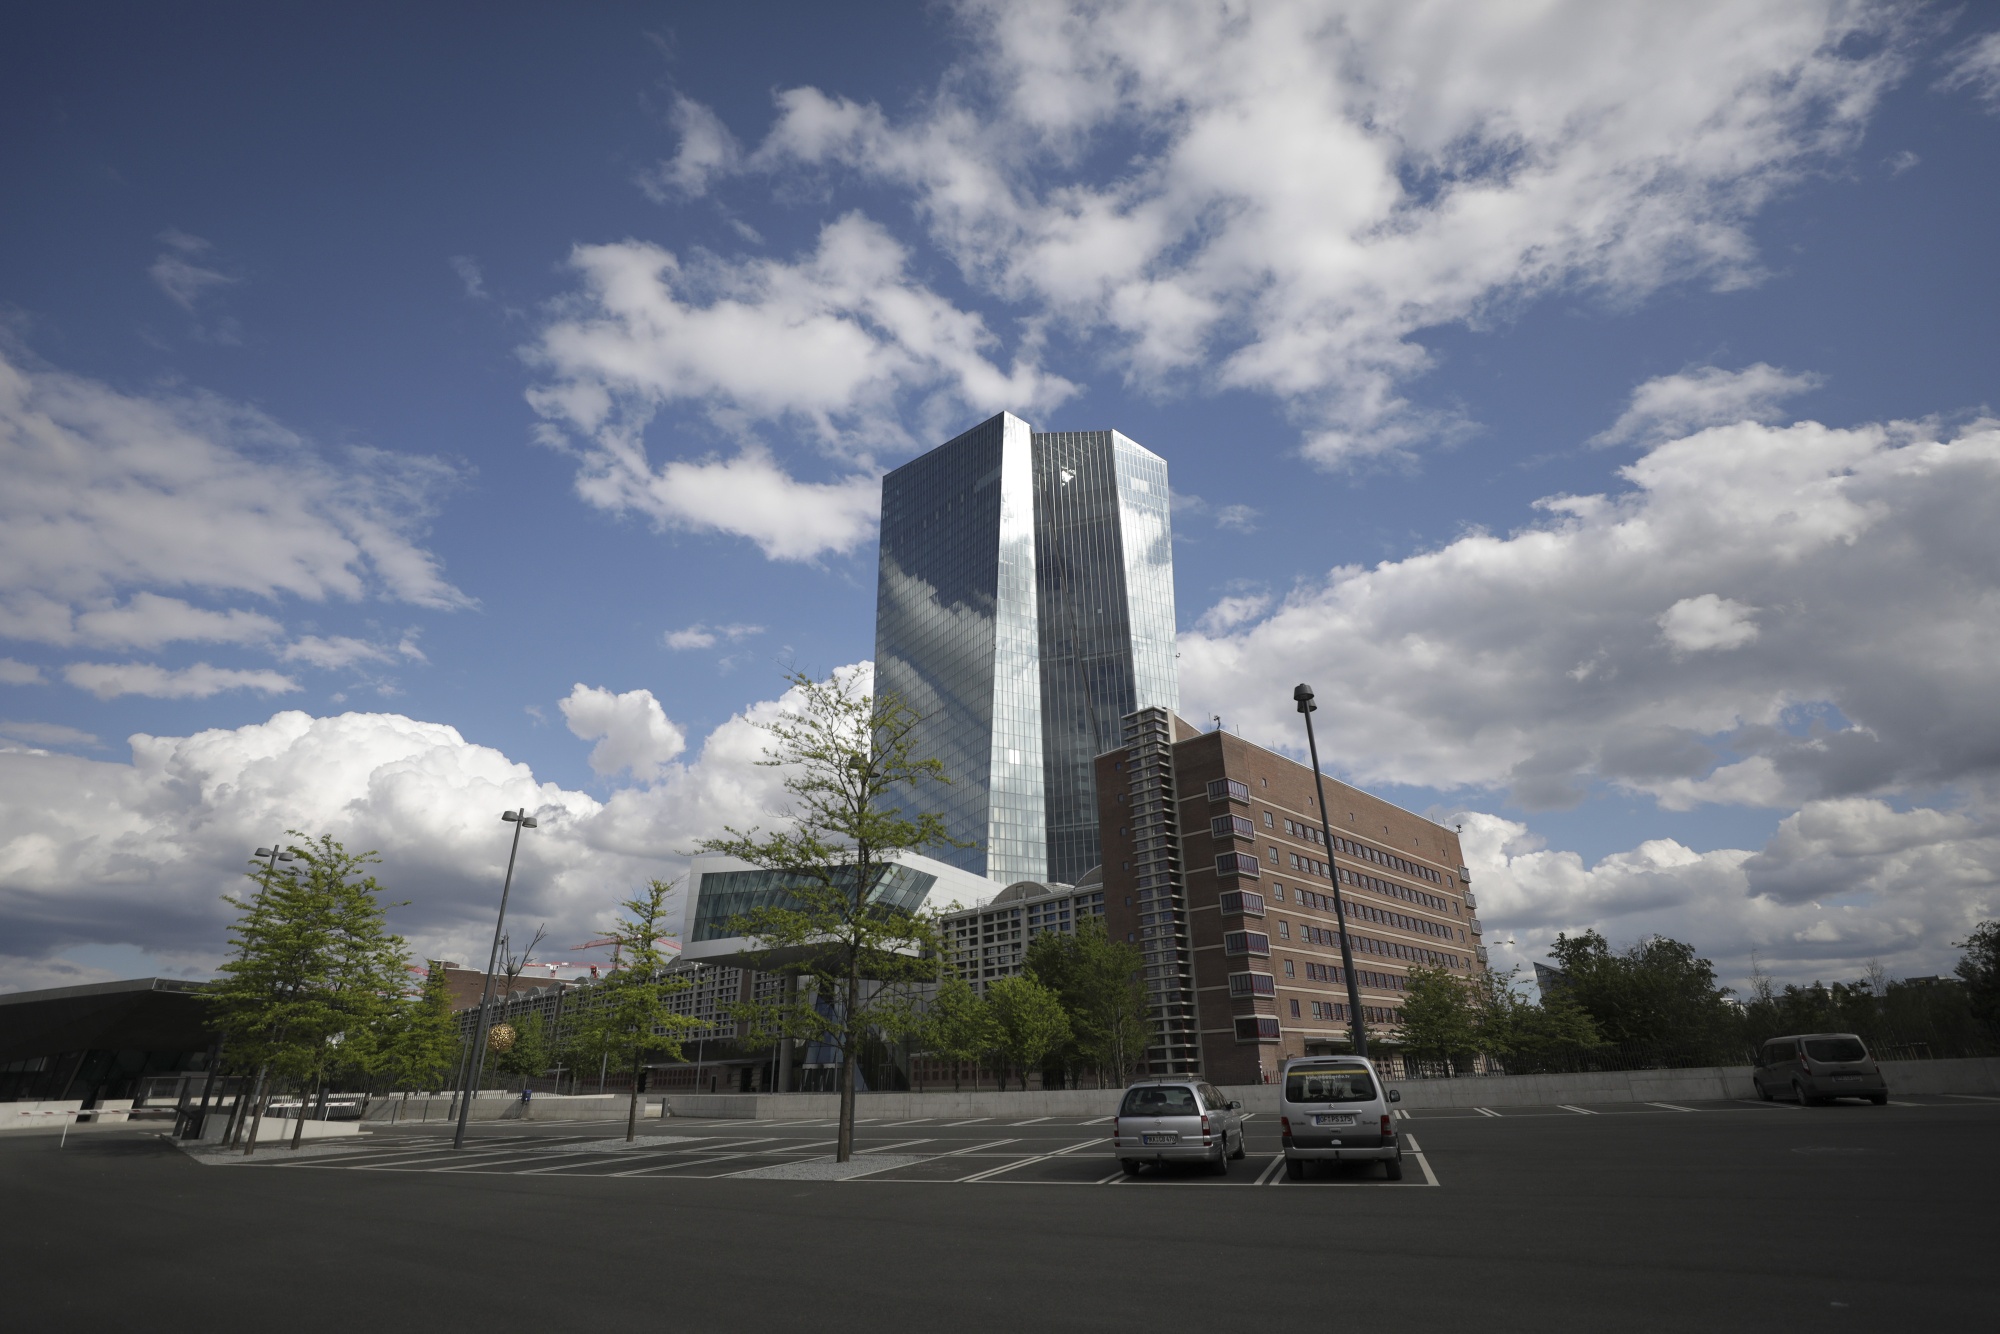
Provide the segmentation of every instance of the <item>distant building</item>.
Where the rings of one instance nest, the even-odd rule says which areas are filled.
[[[1200,1073],[1220,1084],[1259,1083],[1271,1078],[1285,1058],[1348,1049],[1348,998],[1330,889],[1338,876],[1365,1021],[1372,1037],[1394,1029],[1412,965],[1441,966],[1470,977],[1484,970],[1486,955],[1456,832],[1343,783],[1324,779],[1336,847],[1325,848],[1311,769],[1223,731],[1202,732],[1165,709],[1141,709],[1125,718],[1125,745],[1096,759],[1106,923],[1115,936],[1140,945],[1156,1030],[1146,1061],[1151,1073]]]
[[[1002,884],[1023,880],[1074,882],[1098,862],[1094,756],[1119,743],[1119,719],[1137,707],[1178,707],[1169,496],[1166,462],[1116,431],[1042,433],[1004,412],[889,473],[883,481],[875,668],[877,690],[896,693],[923,717],[914,737],[918,754],[941,761],[952,783],[920,794],[965,848],[939,851],[939,859]]]
[[[991,902],[945,915],[940,921],[956,972],[981,995],[993,980],[1020,974],[1026,945],[1042,932],[1073,933],[1085,919],[1104,915],[1104,892],[1098,872],[1094,870],[1079,885],[1019,881],[999,893]]]

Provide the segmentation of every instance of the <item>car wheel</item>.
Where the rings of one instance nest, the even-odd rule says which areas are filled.
[[[1303,1160],[1287,1158],[1285,1164],[1285,1174],[1287,1179],[1295,1182],[1304,1180],[1305,1174],[1305,1165]]]
[[[1889,1100],[1886,1093],[1870,1095],[1869,1101],[1877,1106],[1886,1106]]]
[[[1212,1174],[1226,1177],[1229,1171],[1229,1163],[1231,1156],[1228,1149],[1226,1135],[1225,1136],[1217,1157],[1209,1166]]]
[[[1400,1150],[1396,1158],[1384,1162],[1386,1178],[1391,1181],[1401,1181],[1403,1177],[1403,1167]]]
[[[1247,1143],[1243,1134],[1239,1130],[1235,1152],[1230,1155],[1233,1159],[1242,1160],[1247,1156]]]
[[[1759,1080],[1752,1080],[1759,1098],[1764,1101],[1774,1101],[1774,1097],[1767,1087]]]
[[[1137,1160],[1125,1159],[1120,1162],[1121,1168],[1125,1175],[1129,1177],[1138,1175],[1142,1166]]]
[[[1801,1083],[1793,1082],[1793,1090],[1798,1106],[1805,1107],[1815,1105],[1815,1100],[1809,1097]]]

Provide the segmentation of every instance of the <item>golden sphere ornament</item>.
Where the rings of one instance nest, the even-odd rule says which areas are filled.
[[[491,1027],[488,1036],[488,1047],[490,1051],[503,1054],[511,1050],[516,1041],[517,1035],[515,1030],[511,1025],[503,1023]]]

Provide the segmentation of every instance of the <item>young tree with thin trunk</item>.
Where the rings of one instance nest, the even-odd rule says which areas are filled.
[[[756,1030],[823,1044],[839,1054],[841,1065],[837,1161],[851,1158],[858,1060],[870,1044],[916,1031],[921,1021],[921,988],[939,976],[942,943],[934,921],[902,897],[891,864],[896,854],[954,845],[936,813],[909,814],[901,803],[922,800],[927,785],[947,783],[941,762],[917,755],[913,733],[921,718],[894,696],[870,696],[852,673],[816,679],[796,672],[789,677],[798,705],[766,726],[774,741],[762,763],[782,770],[784,787],[793,799],[788,828],[774,833],[728,828],[728,837],[704,841],[701,851],[725,854],[784,875],[788,887],[782,901],[752,910],[732,921],[730,931],[757,940],[763,959],[793,969],[811,984],[809,999],[752,1001],[737,1008]]]
[[[430,960],[424,982],[417,994],[404,1000],[387,1029],[380,1050],[380,1068],[404,1091],[405,1101],[411,1088],[441,1089],[448,1080],[460,1054],[460,1041],[450,1002],[446,971],[443,962]]]
[[[1478,1039],[1473,998],[1465,982],[1446,968],[1417,965],[1408,969],[1406,994],[1399,1008],[1402,1018],[1394,1037],[1409,1057],[1449,1065],[1476,1050]]]
[[[960,1070],[964,1063],[977,1061],[999,1045],[1000,1037],[990,1008],[963,978],[952,976],[941,982],[927,1009],[917,1036],[924,1049],[935,1058],[951,1062],[953,1070],[954,1092],[960,1091]]]
[[[988,985],[986,998],[1000,1039],[999,1047],[1009,1063],[1017,1068],[1022,1091],[1027,1090],[1027,1072],[1071,1038],[1070,1024],[1055,993],[1031,977],[1023,975],[998,979]]]
[[[626,1141],[635,1140],[641,1081],[649,1055],[682,1060],[681,1035],[702,1024],[695,1016],[674,1013],[667,998],[692,986],[690,981],[669,971],[670,959],[661,942],[668,932],[667,902],[674,890],[673,883],[656,879],[622,906],[626,913],[605,935],[617,945],[622,966],[581,996],[570,1020],[572,1050],[616,1060],[632,1077]]]

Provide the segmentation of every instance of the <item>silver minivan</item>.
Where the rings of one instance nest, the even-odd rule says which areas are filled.
[[[1281,1129],[1287,1179],[1303,1180],[1308,1162],[1381,1161],[1389,1180],[1402,1180],[1402,1153],[1389,1105],[1402,1100],[1399,1090],[1384,1090],[1375,1067],[1365,1057],[1335,1056],[1288,1059],[1281,1072]]]
[[[1227,1174],[1229,1161],[1245,1157],[1242,1105],[1200,1079],[1161,1078],[1138,1081],[1127,1088],[1112,1123],[1111,1151],[1127,1175],[1136,1175],[1146,1163],[1201,1162],[1218,1174]]]
[[[1879,1106],[1888,1103],[1888,1092],[1882,1071],[1859,1036],[1852,1034],[1824,1033],[1789,1036],[1768,1040],[1758,1050],[1751,1078],[1760,1097],[1768,1101],[1782,1095],[1795,1099],[1802,1106],[1819,1104],[1843,1097],[1864,1098]]]

